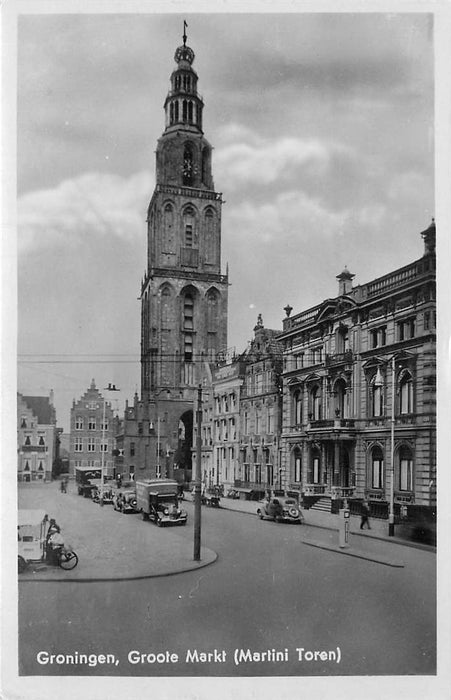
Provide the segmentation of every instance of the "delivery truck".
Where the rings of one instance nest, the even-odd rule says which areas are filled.
[[[167,525],[186,525],[187,519],[187,513],[179,507],[179,488],[178,484],[175,480],[167,479],[145,479],[147,480],[136,481],[136,493],[137,507],[142,513],[143,520],[153,520],[156,525],[160,527]]]

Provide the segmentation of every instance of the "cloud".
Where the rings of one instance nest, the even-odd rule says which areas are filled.
[[[153,184],[153,177],[147,172],[140,172],[127,178],[109,174],[89,173],[73,179],[63,181],[54,189],[40,190],[23,195],[18,202],[18,246],[19,254],[27,254],[35,250],[56,246],[61,248],[76,247],[83,241],[87,241],[93,237],[110,237],[133,241],[142,235],[146,212],[146,207]]]
[[[325,176],[333,157],[342,156],[345,152],[349,158],[351,148],[317,139],[304,139],[292,137],[283,137],[276,140],[263,139],[249,129],[235,123],[222,131],[220,136],[225,145],[218,147],[215,156],[215,167],[221,178],[221,185],[230,191],[242,188],[243,184],[250,186],[269,185],[276,183],[280,186],[287,182],[291,183],[298,178]]]
[[[315,238],[327,239],[340,233],[348,216],[348,212],[334,212],[327,209],[318,199],[312,198],[301,192],[295,191],[290,191],[278,194],[272,201],[259,205],[252,201],[247,201],[231,209],[228,214],[226,227],[231,230],[228,234],[232,240],[243,239],[244,232],[248,241],[255,245],[266,244],[290,245],[299,246],[302,240],[306,241]]]

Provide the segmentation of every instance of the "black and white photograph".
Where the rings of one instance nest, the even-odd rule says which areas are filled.
[[[449,427],[449,192],[450,78],[442,66],[451,23],[450,2],[311,4],[307,3],[85,2],[16,1],[2,5],[3,48],[2,387],[3,698],[30,700],[155,697],[188,700],[208,698],[449,698],[450,613],[449,480],[446,440]]]

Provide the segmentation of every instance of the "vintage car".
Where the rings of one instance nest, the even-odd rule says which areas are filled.
[[[113,504],[113,495],[114,495],[112,490],[109,486],[105,485],[103,493],[103,505],[109,505]],[[100,502],[101,489],[101,485],[99,482],[92,491],[91,496],[92,500],[96,503]]]
[[[114,494],[113,499],[113,509],[124,513],[135,513],[139,512],[137,504],[136,493],[134,488],[132,489],[125,489]]]
[[[257,513],[261,519],[270,519],[276,522],[287,522],[303,524],[304,520],[304,517],[295,498],[279,497],[273,497],[260,503],[258,508]]]
[[[138,508],[142,513],[143,520],[152,520],[160,527],[166,525],[186,525],[187,519],[187,513],[179,507],[178,492],[178,485],[176,481],[168,479],[156,479],[152,480],[137,481],[136,486],[137,504]]]

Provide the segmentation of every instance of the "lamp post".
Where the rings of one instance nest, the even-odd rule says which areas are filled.
[[[105,453],[105,433],[106,411],[106,397],[103,397],[103,412],[102,433],[101,456],[101,484],[99,501],[99,505],[102,506],[104,505],[104,485]],[[106,386],[103,391],[119,391],[114,384],[109,383],[107,388]]]
[[[390,464],[391,470],[390,493],[389,525],[388,536],[394,536],[394,483],[395,477],[394,454],[394,438],[395,416],[395,355],[391,359],[392,390],[391,401],[391,460]]]
[[[394,453],[394,438],[395,416],[395,356],[393,355],[389,361],[391,372],[391,400],[390,423],[390,479],[389,502],[389,521],[388,536],[394,536],[394,486],[395,476]],[[383,381],[379,366],[378,368],[374,382],[374,387],[382,388]],[[375,405],[376,399],[373,399]]]
[[[197,421],[196,448],[196,470],[194,484],[194,561],[200,561],[201,543],[201,445],[202,447],[201,438],[202,408],[202,385],[198,386],[198,404],[196,417]]]

